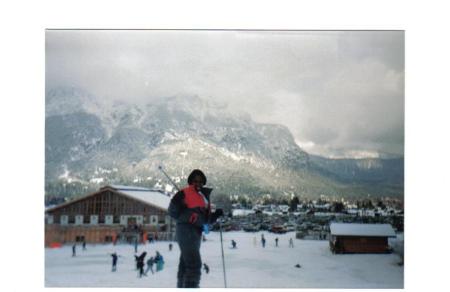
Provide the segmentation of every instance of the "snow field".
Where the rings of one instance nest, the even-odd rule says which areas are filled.
[[[355,254],[335,255],[330,252],[328,241],[306,240],[295,239],[295,231],[280,235],[265,232],[249,233],[239,231],[235,232],[224,232],[223,237],[227,282],[228,288],[403,288],[403,266],[398,266],[399,258],[397,254]],[[158,251],[164,256],[165,264],[164,270],[141,278],[135,269],[134,246],[130,244],[87,245],[87,250],[83,251],[80,244],[77,248],[77,256],[72,258],[72,249],[70,243],[58,249],[45,249],[45,287],[144,287],[167,288],[176,287],[176,276],[178,267],[179,251],[177,243],[173,241],[173,251],[168,250],[169,242],[162,241],[138,246],[138,254],[147,251],[147,259]],[[202,270],[201,288],[223,288],[224,284],[221,255],[220,232],[212,232],[206,235],[207,241],[202,243],[201,252],[203,262],[209,265],[211,273],[207,274]],[[119,255],[117,272],[111,272],[112,258],[110,254],[115,251]],[[262,248],[260,240],[263,233],[266,239],[266,247]],[[237,249],[231,249],[231,239],[237,241]],[[292,236],[294,240],[294,248],[289,248],[289,240]],[[275,246],[275,237],[279,237],[279,247]],[[301,268],[293,267],[300,263]],[[256,246],[254,246],[254,237],[256,237]]]

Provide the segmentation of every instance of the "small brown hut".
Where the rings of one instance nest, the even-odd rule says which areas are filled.
[[[349,223],[330,223],[330,248],[333,253],[386,253],[392,251],[388,243],[388,238],[392,237],[396,237],[395,231],[390,224],[371,224]]]

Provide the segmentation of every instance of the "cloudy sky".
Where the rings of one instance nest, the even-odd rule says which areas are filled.
[[[400,31],[192,31],[109,30],[49,30],[46,34],[46,89],[56,86],[79,86],[101,98],[124,99],[134,102],[150,102],[152,98],[177,95],[197,95],[204,98],[227,102],[231,110],[247,111],[258,122],[285,124],[290,129],[298,144],[309,153],[333,157],[370,157],[380,153],[403,154],[404,148],[404,32]]]

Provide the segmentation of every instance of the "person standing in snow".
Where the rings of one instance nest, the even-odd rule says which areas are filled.
[[[146,254],[145,250],[139,257],[138,256],[136,260],[137,262],[137,267],[139,271],[139,278],[141,278],[144,273],[144,269],[143,271],[144,266],[144,262]]]
[[[112,272],[115,272],[117,267],[117,264],[118,256],[116,252],[115,251],[112,255],[111,253],[112,259]]]
[[[82,246],[83,250],[86,250],[86,243],[87,242],[83,241]]]
[[[138,240],[136,236],[134,243],[134,248],[136,254],[137,252],[138,244]]]
[[[164,259],[162,255],[157,251],[156,250],[156,255],[154,259],[154,261],[156,264],[156,270],[157,272],[163,270],[164,264]]]
[[[173,245],[172,243],[169,243],[169,251],[172,251]]]
[[[176,220],[176,237],[181,252],[180,257],[177,276],[177,288],[198,288],[200,283],[202,263],[200,252],[200,247],[202,239],[202,231],[206,230],[204,225],[214,223],[218,217],[223,215],[223,209],[218,209],[212,214],[211,209],[210,194],[212,190],[204,187],[207,181],[206,177],[200,169],[194,169],[188,177],[188,186],[177,192],[170,202],[169,207],[169,215]]]
[[[263,248],[265,248],[266,239],[265,238],[263,233],[261,236],[261,243]]]
[[[154,274],[153,267],[153,266],[155,262],[154,257],[150,257],[147,261],[147,267],[145,273],[144,271],[144,275],[148,276],[147,275],[148,271],[150,270],[152,274]]]
[[[237,245],[236,241],[232,240],[231,242],[233,250],[234,249],[238,246]]]
[[[279,241],[278,237],[276,238],[275,239],[276,247],[278,247],[278,239]]]
[[[293,239],[291,237],[289,240],[289,247],[293,248],[294,247],[293,243]]]
[[[72,257],[75,257],[76,255],[76,242],[72,247]]]

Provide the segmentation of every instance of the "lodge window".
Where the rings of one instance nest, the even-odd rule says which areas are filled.
[[[150,218],[150,224],[152,225],[156,225],[158,222],[158,216],[156,215],[151,215]]]
[[[60,224],[63,225],[67,225],[68,223],[68,216],[66,215],[61,215],[60,218]]]
[[[112,215],[105,215],[104,218],[104,223],[109,225],[113,224],[114,220],[114,216]]]
[[[68,224],[74,224],[75,222],[75,215],[69,215],[68,218]]]
[[[166,219],[165,216],[159,216],[158,219],[159,217],[158,224],[165,224],[166,223]]]

